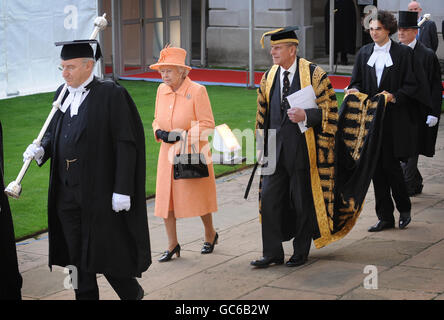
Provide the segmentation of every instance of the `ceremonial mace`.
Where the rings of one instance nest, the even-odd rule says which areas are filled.
[[[32,158],[25,161],[16,179],[9,184],[4,191],[6,195],[18,199],[21,193],[21,182],[33,158]],[[37,138],[32,142],[40,147],[41,141],[56,111],[60,108],[61,102],[66,92],[67,88],[66,82],[63,88],[58,96],[57,100],[53,102],[51,111],[46,120]],[[94,25],[95,27],[90,37],[90,40],[94,40],[97,36],[99,31],[105,29],[107,25],[106,14],[105,12],[102,16],[96,17],[94,21]]]
[[[418,28],[419,27],[426,21],[430,20],[431,16],[431,14],[424,14],[423,18],[422,18],[418,24]]]

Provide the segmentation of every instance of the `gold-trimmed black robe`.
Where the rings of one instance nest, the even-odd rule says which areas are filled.
[[[362,209],[370,181],[374,171],[373,156],[380,149],[382,121],[384,115],[386,100],[384,95],[376,96],[369,99],[366,94],[355,94],[347,96],[339,113],[334,90],[326,73],[320,67],[300,57],[298,65],[301,89],[311,84],[316,94],[316,103],[322,111],[322,118],[321,125],[316,128],[310,128],[304,132],[308,155],[310,170],[310,180],[315,212],[311,213],[315,216],[314,245],[319,248],[342,238],[351,230]],[[277,72],[278,66],[274,66],[262,76],[258,94],[256,121],[256,128],[258,135],[262,135],[265,143],[265,156],[267,152],[267,133],[270,114],[270,94]],[[261,184],[260,182],[259,199],[259,211],[261,211]]]

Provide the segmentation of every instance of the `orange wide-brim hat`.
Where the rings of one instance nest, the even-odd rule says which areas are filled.
[[[158,62],[149,66],[151,69],[158,70],[162,66],[176,66],[185,68],[189,70],[193,69],[185,64],[185,60],[187,52],[183,48],[173,47],[168,46],[160,51],[160,56]]]

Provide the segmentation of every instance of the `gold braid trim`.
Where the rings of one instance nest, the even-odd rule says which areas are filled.
[[[334,225],[332,217],[334,210],[334,195],[333,191],[335,184],[334,152],[335,144],[335,136],[337,129],[337,122],[339,118],[337,104],[334,91],[326,74],[321,68],[316,66],[311,80],[310,71],[310,62],[301,58],[299,64],[299,68],[301,89],[311,84],[317,97],[316,102],[318,106],[322,111],[322,116],[321,131],[316,137],[313,128],[309,128],[305,133],[310,166],[311,187],[320,237],[314,241],[316,247],[319,248],[324,246],[333,241],[334,234],[332,235]],[[318,168],[318,164],[322,166]]]
[[[327,211],[320,178],[317,166],[317,153],[315,137],[313,128],[310,128],[304,132],[307,146],[310,168],[311,185],[312,189],[314,206],[316,212],[316,216],[321,237],[321,239],[329,237],[330,233],[330,224],[327,217]],[[300,57],[299,64],[299,72],[301,89],[311,85],[310,66],[310,62]],[[316,91],[317,89],[314,85],[315,94],[319,96]],[[323,110],[323,117],[325,114]]]

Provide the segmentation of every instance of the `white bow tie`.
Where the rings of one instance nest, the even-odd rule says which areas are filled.
[[[69,95],[68,96],[65,100],[60,110],[64,113],[65,113],[67,109],[71,104],[70,113],[71,117],[72,117],[78,114],[78,110],[81,103],[82,96],[87,90],[82,86],[75,88],[68,86]]]
[[[381,62],[387,67],[393,66],[393,62],[390,55],[388,48],[384,47],[377,47],[375,44],[374,50],[367,63],[370,67],[373,67],[376,61],[382,58]]]

